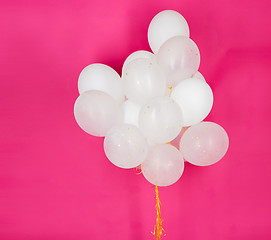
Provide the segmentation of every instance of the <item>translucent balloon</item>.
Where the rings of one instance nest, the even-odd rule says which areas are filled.
[[[95,90],[91,90],[93,91],[88,91],[81,94],[77,99],[74,106],[74,112],[75,118],[79,126],[86,132],[92,135],[97,136],[105,136],[106,132],[114,125],[121,121],[122,116],[119,104],[110,96],[103,92]]]
[[[178,181],[182,174],[184,169],[184,162],[182,154],[174,147],[168,144],[160,144],[162,145],[157,145],[150,148],[149,153],[146,159],[143,163],[141,167],[142,168],[144,177],[151,183],[157,186],[168,186],[173,184]]]
[[[187,23],[185,19],[182,15],[175,11],[170,10],[166,10],[157,14],[152,20],[149,26],[148,31],[148,38],[149,44],[151,48],[154,53],[157,53],[162,44],[166,42],[169,39],[175,36],[180,36],[178,35],[189,37],[189,28]]]
[[[137,127],[139,126],[138,123],[139,111],[140,113],[141,106],[132,102],[128,100],[122,104],[123,118],[123,123],[131,124],[137,126]]]
[[[208,115],[211,110],[213,103],[213,94],[211,89],[207,83],[199,79],[194,78],[190,78],[182,81],[173,89],[171,96],[172,99],[179,104],[183,114],[183,126],[190,126],[198,123],[204,119]]]
[[[171,38],[162,45],[157,55],[157,62],[164,70],[167,76],[167,86],[175,86],[181,81],[190,77],[197,72],[200,64],[200,55],[199,50],[197,46],[190,38],[182,36],[178,36]]]
[[[193,74],[192,78],[196,78],[204,81],[205,83],[206,81],[202,74],[198,71],[194,74]]]
[[[122,83],[120,77],[116,71],[107,65],[95,63],[97,64],[92,64],[88,66],[83,69],[79,76],[78,85],[79,93],[81,94],[84,92],[91,90],[99,90],[104,92],[108,94],[114,98],[117,102],[123,102],[124,100],[124,95]]]
[[[168,97],[164,96],[153,99],[141,108],[139,115],[139,125],[140,129],[146,137],[156,143],[165,143],[169,142],[175,138],[180,132],[182,127],[182,113],[177,103]]]
[[[131,168],[136,167],[142,163],[145,159],[147,155],[148,151],[148,145],[146,140],[138,128],[132,125],[128,124],[122,124],[113,127],[109,131],[105,137],[104,144],[104,150],[107,157],[113,164],[121,168]]]
[[[211,122],[202,122],[198,124],[193,126],[186,130],[181,140],[180,145],[180,149],[183,154],[184,158],[189,162],[195,165],[200,166],[207,166],[213,164],[217,162],[226,154],[229,144],[229,139],[227,134],[225,130],[219,125],[215,123]]]
[[[123,77],[125,70],[125,66],[126,68],[127,64],[136,59],[141,58],[147,59],[151,60],[154,56],[155,55],[150,52],[143,50],[138,50],[140,51],[136,51],[129,55],[126,59],[123,65],[122,72],[122,77]]]
[[[123,77],[124,81],[124,90],[126,95],[128,99],[140,105],[145,103],[152,98],[158,96],[163,96],[165,92],[166,84],[166,79],[164,73],[159,66],[152,61],[152,60],[140,58],[141,59],[136,59],[131,62],[127,64],[126,70]]]

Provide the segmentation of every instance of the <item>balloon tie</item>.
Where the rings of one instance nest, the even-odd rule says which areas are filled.
[[[156,203],[155,207],[157,212],[156,223],[154,229],[155,230],[151,233],[156,237],[156,240],[161,240],[161,235],[166,235],[166,233],[162,226],[163,219],[161,219],[161,207],[160,209],[161,203],[159,197],[159,195],[158,186],[155,186],[156,199]]]

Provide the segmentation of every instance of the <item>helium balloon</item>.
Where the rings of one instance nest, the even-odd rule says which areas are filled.
[[[199,50],[197,46],[190,38],[183,36],[177,36],[172,38],[171,38],[164,43],[161,47],[158,53],[156,58],[157,62],[162,68],[165,72],[167,77],[167,86],[175,86],[181,81],[190,77],[197,72],[200,64],[200,55]]]
[[[87,91],[92,90],[99,90],[104,92],[108,94],[114,98],[117,102],[123,102],[124,100],[124,95],[122,83],[120,77],[116,71],[107,65],[101,64],[95,63],[97,64],[92,64],[88,66],[83,69],[79,76],[78,83],[78,87],[80,95],[81,94]]]
[[[180,132],[182,128],[182,113],[180,108],[177,103],[168,97],[164,96],[162,97],[158,97],[153,99],[141,108],[139,115],[139,127],[145,136],[147,138],[151,140],[156,143],[165,143],[169,142],[175,138]]]
[[[142,167],[144,177],[152,184],[159,186],[168,186],[173,184],[178,181],[182,174],[184,169],[184,161],[182,155],[178,149],[174,147],[169,144],[162,144],[151,147],[145,161],[142,164],[141,169]]]
[[[137,127],[129,124],[121,124],[115,126],[109,130],[105,137],[104,144],[104,150],[107,157],[113,164],[121,168],[132,168],[136,167],[142,163],[145,159],[147,155],[148,151],[148,145],[146,140],[142,134]]]
[[[122,116],[119,105],[112,97],[105,93],[100,91],[95,90],[91,90],[83,93],[78,97],[75,103],[74,108],[74,112],[75,118],[79,126],[86,132],[92,135],[97,136],[105,136],[106,132],[114,125],[120,123]]]
[[[185,159],[192,164],[199,166],[207,166],[213,164],[217,162],[226,154],[229,144],[229,139],[227,134],[225,130],[219,125],[215,123],[211,122],[202,122],[198,124],[193,126],[186,130],[181,140],[180,145],[180,151],[182,152]]]
[[[195,78],[203,80],[205,83],[206,81],[202,74],[198,71],[194,74],[193,74],[192,78]]]
[[[194,78],[190,78],[182,81],[174,88],[172,92],[171,97],[175,102],[179,104],[183,114],[183,126],[190,126],[198,123],[204,119],[208,115],[211,110],[213,103],[213,94],[211,89],[209,85],[205,82],[199,79]]]
[[[175,36],[180,36],[178,35],[189,37],[189,28],[187,23],[185,19],[182,15],[175,11],[170,10],[166,10],[157,14],[152,20],[149,26],[148,31],[148,41],[151,48],[154,53],[157,53],[162,44],[166,42],[169,39]]]
[[[127,64],[126,70],[123,77],[124,81],[124,92],[128,99],[140,105],[144,104],[149,100],[155,97],[164,95],[166,86],[166,79],[164,73],[160,68],[153,60],[147,59],[139,58],[141,59],[136,59],[131,62]]]
[[[122,104],[123,118],[123,123],[131,124],[137,126],[138,128],[138,120],[139,114],[141,107],[141,106],[132,102],[128,100]]]
[[[136,51],[129,55],[126,59],[123,65],[122,70],[122,77],[123,77],[125,70],[126,65],[132,61],[136,59],[141,58],[149,59],[151,60],[154,56],[155,55],[150,52],[143,50],[138,50],[140,51]]]

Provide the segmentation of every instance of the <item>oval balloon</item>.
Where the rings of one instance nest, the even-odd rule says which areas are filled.
[[[113,164],[121,168],[132,168],[136,167],[142,163],[145,159],[147,155],[148,151],[148,145],[146,140],[138,128],[132,125],[128,124],[121,124],[117,125],[110,129],[105,137],[104,144],[104,150],[107,157]]]
[[[142,168],[144,177],[152,184],[159,186],[168,186],[173,184],[178,181],[182,174],[184,169],[184,162],[182,154],[174,147],[168,144],[162,144],[160,145],[156,145],[149,149],[149,153],[146,158],[141,167]]]
[[[101,136],[99,137],[105,136],[106,132],[114,125],[120,123],[122,116],[121,110],[119,105],[112,97],[105,93],[97,90],[91,90],[93,91],[88,91],[81,94],[77,99],[74,106],[74,115],[77,122],[80,127],[86,132],[92,135],[97,136]]]
[[[207,166],[213,164],[217,162],[226,154],[229,144],[229,139],[227,134],[225,130],[219,125],[215,123],[211,122],[202,122],[198,124],[193,126],[186,130],[181,139],[180,144],[180,151],[182,152],[185,159],[192,164],[199,166]]]
[[[178,104],[168,97],[164,96],[162,97],[154,98],[144,106],[141,109],[139,115],[139,127],[142,132],[145,136],[147,138],[151,140],[156,143],[165,143],[169,142],[178,136],[182,128],[182,114],[181,110],[178,105]]]
[[[128,63],[125,69],[124,78],[123,76],[124,84],[124,92],[128,99],[140,105],[144,104],[149,100],[155,97],[164,95],[166,86],[166,79],[164,73],[158,65],[154,61],[147,59],[140,58],[132,61],[133,62]]]
[[[166,73],[167,81],[167,86],[175,86],[184,79],[191,78],[192,75],[196,73],[199,67],[200,63],[200,55],[199,50],[197,46],[190,38],[183,36],[177,36],[172,38],[171,38],[164,43],[159,50],[156,59],[157,62]]]

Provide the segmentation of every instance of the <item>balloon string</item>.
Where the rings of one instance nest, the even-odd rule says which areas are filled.
[[[157,212],[156,223],[154,229],[155,230],[151,233],[156,237],[156,240],[161,240],[161,235],[166,235],[166,233],[162,226],[163,219],[161,219],[161,211],[160,207],[161,203],[159,197],[159,195],[158,186],[155,186],[156,199],[156,203],[155,207]]]
[[[136,174],[139,175],[143,173],[143,169],[142,165],[140,165],[136,167],[135,170]],[[141,170],[139,173],[138,170],[139,170],[141,169]]]
[[[172,87],[167,86],[167,87],[170,91],[169,97],[171,97],[172,89]]]

